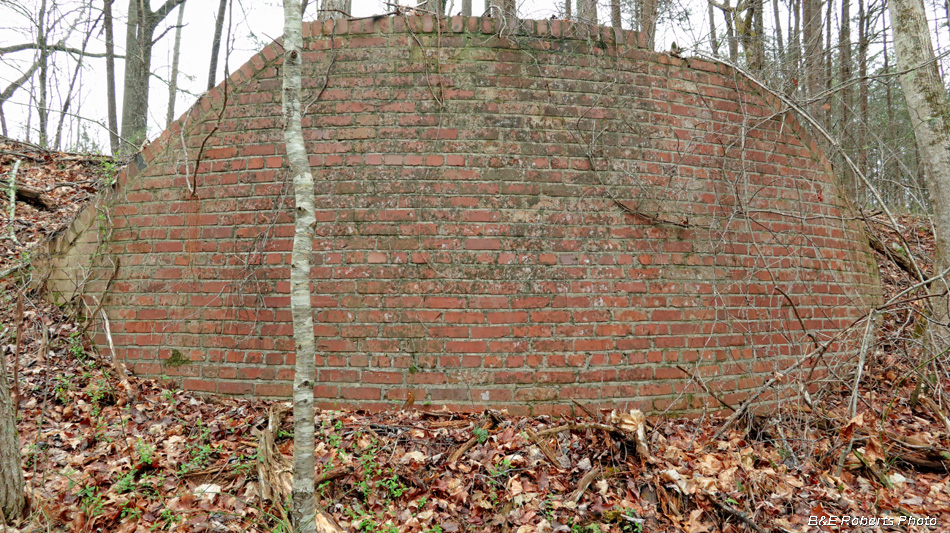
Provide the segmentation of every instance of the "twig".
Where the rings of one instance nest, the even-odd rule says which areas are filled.
[[[707,491],[703,491],[702,493],[704,497],[718,509],[722,512],[737,519],[757,533],[767,533],[756,524],[744,513],[725,503],[721,502],[712,494]]]
[[[950,420],[943,412],[936,403],[930,397],[924,396],[920,398],[920,402],[926,406],[933,411],[934,415],[941,421],[946,428],[949,433],[950,431]]]
[[[743,416],[765,391],[772,387],[776,382],[782,379],[789,373],[799,367],[811,358],[820,357],[830,348],[832,344],[838,340],[844,332],[849,330],[861,321],[867,319],[869,315],[865,315],[856,319],[848,326],[840,330],[820,347],[802,356],[790,366],[783,370],[783,373],[778,373],[760,386],[750,395],[740,408],[727,418],[710,440],[715,441],[719,439],[739,418]]]
[[[527,428],[525,432],[529,440],[536,445],[551,464],[560,469],[560,465],[555,454],[548,444],[531,428]]]
[[[587,407],[580,403],[576,399],[572,399],[572,402],[576,405],[582,410],[589,416],[593,419],[598,422],[602,422],[602,417],[592,411]]]
[[[624,433],[621,429],[615,426],[601,423],[592,422],[590,423],[571,423],[551,428],[538,432],[538,436],[542,437],[564,431],[569,431],[593,429],[607,431],[607,432]]]
[[[815,335],[808,331],[797,309],[797,307],[788,294],[779,287],[775,286],[775,290],[782,294],[791,307],[793,312],[803,331],[813,342],[816,348],[820,345]]]
[[[859,361],[852,389],[852,394],[849,406],[849,420],[856,416],[859,387],[863,373],[866,360],[866,356],[870,343],[870,339],[873,328],[873,322],[875,311],[871,311],[866,324],[865,332],[863,337],[859,355]],[[839,458],[836,474],[836,477],[840,477],[847,456],[853,447],[854,439],[853,432],[847,445],[843,450]]]
[[[691,377],[692,380],[698,383],[703,387],[707,394],[711,396],[717,400],[721,405],[730,410],[734,412],[737,410],[729,404],[724,401],[720,396],[716,394],[707,386],[705,382],[697,378],[696,376],[680,365],[676,365],[676,368]]]
[[[110,350],[114,368],[120,380],[120,383],[128,393],[131,389],[131,388],[128,382],[128,376],[124,366],[118,359],[115,351],[111,332],[110,323],[104,309],[99,309],[103,322],[104,330]]]
[[[700,52],[700,56],[710,61],[717,62],[728,66],[785,104],[787,108],[797,113],[816,131],[823,136],[832,147],[839,153],[853,173],[858,176],[872,194],[882,210],[895,228],[902,228],[888,208],[884,200],[877,189],[843,149],[840,144],[819,122],[800,106],[785,95],[772,89],[740,66],[726,60]],[[911,254],[910,259],[914,268],[919,273],[923,272]],[[911,248],[903,237],[902,232],[897,232],[906,250]]]
[[[601,470],[599,467],[595,467],[584,475],[579,482],[576,490],[566,500],[575,504],[579,501],[589,486],[595,479],[601,475]]]

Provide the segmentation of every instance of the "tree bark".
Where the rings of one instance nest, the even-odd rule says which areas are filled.
[[[21,467],[20,444],[16,427],[16,411],[6,375],[5,362],[0,359],[0,509],[7,520],[22,518],[25,508],[24,477]]]
[[[342,19],[351,13],[351,0],[322,0],[318,14],[318,20]]]
[[[596,0],[577,0],[577,17],[579,22],[591,24],[598,24],[597,9],[597,5]]]
[[[658,0],[641,0],[641,12],[639,28],[639,33],[640,47],[649,50],[655,50],[655,44],[656,28],[658,16]]]
[[[611,14],[611,24],[614,29],[622,29],[622,25],[621,10],[620,0],[610,0]]]
[[[315,337],[310,288],[310,258],[313,252],[313,241],[315,228],[314,183],[303,138],[301,108],[302,23],[299,0],[283,0],[285,22],[284,35],[283,118],[287,160],[293,180],[295,196],[295,230],[291,260],[290,298],[296,353],[295,372],[293,390],[294,440],[292,501],[291,518],[294,531],[301,533],[316,533],[314,434]]]
[[[713,4],[707,1],[708,14],[709,20],[709,32],[710,45],[713,56],[719,56],[719,48],[720,44],[717,37],[715,18],[715,10]]]
[[[464,16],[472,16],[472,0],[462,0],[462,4],[461,13]]]
[[[850,0],[841,1],[841,15],[838,46],[839,50],[839,60],[841,91],[839,95],[842,103],[840,110],[841,115],[839,129],[843,149],[850,152],[853,148],[853,130],[851,126],[852,118],[852,89],[849,83],[853,74],[852,51],[850,25]],[[842,165],[842,177],[850,198],[854,202],[858,202],[857,184],[856,177],[846,168]]]
[[[804,47],[804,61],[807,95],[810,98],[820,93],[823,87],[822,78],[823,65],[822,42],[822,31],[821,0],[802,0],[802,27]],[[809,110],[813,117],[820,120],[823,115],[819,102],[812,102]]]
[[[207,90],[211,90],[215,85],[218,57],[220,50],[222,32],[226,9],[228,4],[228,0],[219,0],[217,16],[215,23],[215,28],[211,50],[211,57],[209,67]]]
[[[186,0],[166,0],[158,10],[152,11],[148,0],[129,0],[129,17],[126,41],[126,64],[124,82],[121,137],[126,141],[120,147],[120,153],[129,153],[138,149],[146,139],[148,107],[148,99],[152,48],[155,28],[171,11]]]
[[[39,140],[38,144],[44,148],[48,147],[47,129],[49,112],[47,102],[47,83],[49,71],[47,44],[46,40],[47,36],[46,30],[47,12],[47,4],[46,0],[42,0],[38,14],[37,31],[37,44],[40,54],[40,65],[38,77],[38,89],[39,93],[37,109],[38,118]]]
[[[119,130],[117,114],[116,84],[115,69],[114,30],[112,7],[114,0],[104,0],[104,9],[103,7],[106,42],[105,41],[106,53],[107,95],[108,125],[111,151],[114,156],[119,155]]]
[[[179,67],[181,35],[183,24],[183,14],[185,6],[185,1],[177,8],[179,9],[175,34],[175,38],[173,50],[172,67],[169,83],[168,100],[166,115],[166,129],[170,126],[175,117],[175,106],[178,86],[177,83]],[[215,46],[213,50],[212,64],[216,65],[217,59],[216,53],[217,47]],[[220,40],[220,23],[216,28],[216,40]],[[211,71],[214,72],[214,66]]]
[[[913,128],[932,208],[936,245],[933,273],[944,272],[950,264],[950,106],[936,63],[924,7],[922,0],[890,0],[889,9],[898,61],[903,72],[899,77]],[[931,354],[940,354],[948,345],[948,331],[946,324],[948,315],[947,298],[943,293],[948,289],[946,279],[931,284],[931,294],[942,295],[934,298],[927,337]]]

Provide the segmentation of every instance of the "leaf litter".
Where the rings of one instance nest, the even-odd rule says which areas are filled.
[[[637,412],[593,412],[578,418],[514,417],[500,410],[473,414],[398,408],[385,412],[317,411],[316,475],[319,504],[333,525],[344,531],[421,532],[576,532],[907,531],[938,531],[950,528],[950,425],[946,425],[945,380],[929,381],[914,369],[918,349],[909,333],[921,310],[913,305],[885,314],[864,381],[857,416],[849,417],[850,377],[826,386],[820,402],[794,401],[747,418],[713,440],[726,414],[715,413],[696,418],[648,418]],[[0,350],[11,369],[16,342],[16,293],[25,293],[19,365],[19,433],[31,515],[8,531],[144,532],[149,531],[286,531],[293,426],[287,403],[248,398],[218,397],[178,390],[173,382],[132,377],[123,382],[110,361],[92,350],[77,316],[30,294],[17,272],[2,278]],[[5,220],[4,237],[12,223],[19,241],[0,239],[0,273],[24,258],[24,253],[67,223],[103,184],[104,158],[47,152],[7,140],[0,144],[0,169],[6,177],[19,153],[34,156],[19,178],[39,189],[93,179],[95,184],[58,188],[53,210],[17,201],[15,221]],[[933,249],[933,237],[919,219],[904,217],[905,238],[925,265]],[[904,526],[820,527],[808,524],[841,516],[904,519]],[[878,256],[886,295],[894,295],[915,282],[883,255]],[[878,223],[884,241],[895,242],[894,232]],[[931,520],[936,526],[906,525],[909,518]]]

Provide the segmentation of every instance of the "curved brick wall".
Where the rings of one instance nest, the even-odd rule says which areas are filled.
[[[377,407],[403,402],[413,390],[416,403],[475,410],[494,403],[521,412],[570,412],[572,400],[650,410],[693,409],[715,404],[675,366],[691,369],[730,403],[812,346],[792,308],[815,337],[826,339],[880,299],[875,267],[861,232],[840,201],[829,164],[791,116],[733,72],[718,65],[637,50],[634,35],[552,21],[527,21],[517,39],[500,39],[493,19],[455,17],[438,27],[431,18],[388,18],[312,25],[305,29],[305,133],[316,181],[318,223],[312,274],[318,350],[317,396],[322,404]],[[117,353],[139,374],[177,378],[184,388],[230,394],[289,395],[294,361],[287,278],[293,228],[281,130],[279,44],[271,44],[255,57],[208,95],[149,147],[119,177],[115,193],[88,210],[52,246],[48,288],[69,298],[85,274],[84,295],[92,307],[103,296]],[[96,342],[108,350],[101,329]]]

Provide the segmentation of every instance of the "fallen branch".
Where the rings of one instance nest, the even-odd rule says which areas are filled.
[[[528,427],[525,432],[529,440],[536,445],[551,464],[560,469],[560,465],[554,452],[550,447],[535,431]]]
[[[926,396],[920,397],[920,402],[930,409],[946,428],[949,433],[950,431],[950,420],[947,416],[931,398]]]
[[[567,501],[576,504],[581,498],[589,486],[595,479],[601,475],[601,470],[599,467],[595,467],[584,475],[579,482],[576,490],[568,497]]]
[[[479,439],[477,436],[473,436],[458,448],[448,457],[447,462],[448,464],[452,464],[456,462],[476,444],[478,443]],[[480,428],[486,432],[496,428],[500,420],[497,414],[490,411],[485,412],[489,415],[489,420]]]
[[[914,264],[905,256],[896,250],[892,249],[886,245],[872,233],[869,231],[867,234],[871,248],[888,258],[901,269],[918,281],[923,281],[923,275],[914,268]]]
[[[747,515],[728,504],[720,501],[712,494],[707,491],[703,491],[702,494],[710,503],[722,512],[740,521],[757,533],[767,533],[747,516]]]

